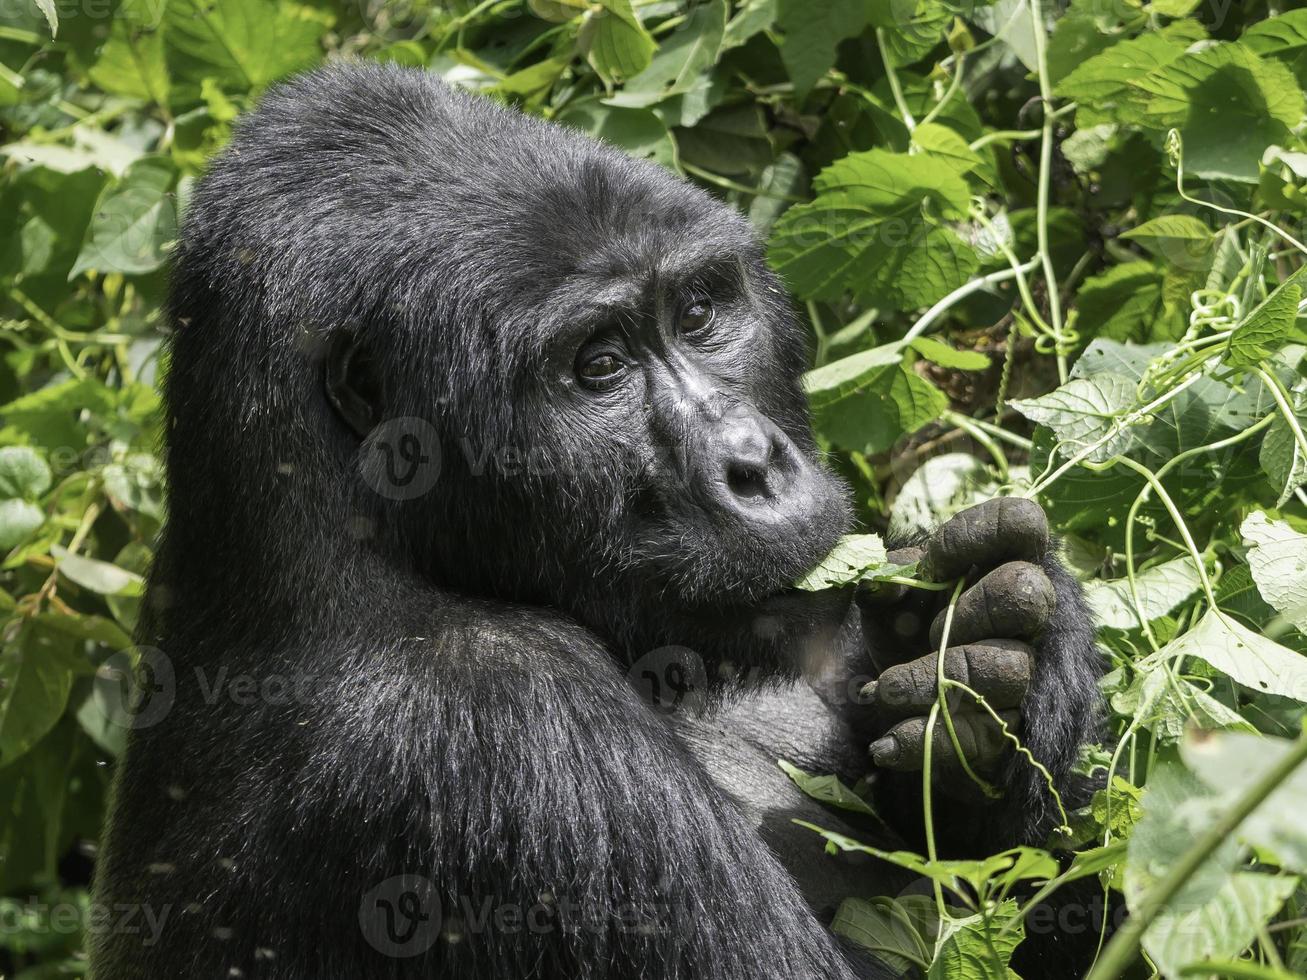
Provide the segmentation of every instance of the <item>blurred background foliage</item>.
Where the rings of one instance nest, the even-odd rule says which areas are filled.
[[[1095,579],[1114,710],[1108,747],[1085,765],[1100,769],[1114,750],[1114,782],[1079,821],[1082,840],[1109,846],[1132,836],[1142,787],[1160,765],[1171,794],[1136,855],[1109,852],[1099,870],[1105,885],[1138,897],[1175,856],[1155,849],[1196,829],[1164,824],[1178,795],[1219,808],[1220,774],[1203,789],[1201,759],[1176,760],[1188,724],[1294,736],[1307,694],[1301,667],[1307,573],[1274,563],[1307,547],[1306,454],[1298,250],[1258,222],[1266,215],[1291,228],[1307,211],[1307,147],[1302,143],[1307,15],[1267,0],[1071,0],[534,0],[0,0],[0,838],[0,976],[78,976],[89,881],[112,762],[123,741],[97,696],[97,670],[130,639],[165,499],[159,462],[162,312],[168,256],[190,188],[239,116],[275,80],[330,59],[364,58],[424,67],[459,85],[588,132],[685,175],[749,214],[811,327],[816,368],[808,380],[819,437],[855,490],[866,526],[912,528],[984,495],[1036,480],[1080,574]],[[1307,968],[1295,858],[1261,840],[1233,847],[1193,919],[1149,936],[1147,955],[1169,977],[1200,957],[1228,958],[1286,977]],[[1216,649],[1238,634],[1207,615],[1277,637],[1261,675]],[[1224,212],[1178,193],[1172,131],[1203,198]],[[876,908],[847,908],[844,930],[863,939],[883,923]],[[1223,766],[1256,770],[1260,744],[1226,743]],[[1303,829],[1280,819],[1275,832],[1299,841]],[[1234,924],[1200,916],[1244,909]],[[900,962],[922,961],[910,941]]]

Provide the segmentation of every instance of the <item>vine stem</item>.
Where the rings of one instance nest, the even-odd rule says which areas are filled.
[[[1037,239],[1047,290],[1047,299],[1052,329],[1055,339],[1055,351],[1060,381],[1064,385],[1068,378],[1068,362],[1062,339],[1063,324],[1060,293],[1051,257],[1048,228],[1049,200],[1056,119],[1052,112],[1052,98],[1046,48],[1047,38],[1040,0],[1030,0],[1030,6],[1037,64],[1040,93],[1043,106],[1037,197]]]
[[[1034,269],[1038,263],[1038,256],[1019,266],[1001,270],[973,280],[954,290],[929,308],[909,329],[904,336],[904,342],[909,341],[923,334],[943,313],[966,297],[993,285],[1014,279]]]
[[[1285,392],[1278,378],[1263,366],[1256,368],[1256,374],[1268,388],[1281,414],[1294,437],[1303,456],[1307,460],[1307,437],[1298,421],[1295,410],[1288,400]]]
[[[1303,732],[1285,755],[1240,796],[1238,800],[1202,833],[1131,913],[1109,942],[1102,955],[1085,980],[1116,980],[1134,960],[1147,929],[1203,863],[1272,792],[1286,780],[1307,758],[1307,732]]]
[[[878,27],[875,31],[877,44],[885,69],[887,78],[895,104],[902,116],[907,129],[911,132],[916,128],[916,122],[906,102],[894,64],[886,49],[884,29]]]

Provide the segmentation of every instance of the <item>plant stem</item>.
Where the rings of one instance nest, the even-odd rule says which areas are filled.
[[[896,106],[903,117],[904,122],[909,132],[915,129],[916,123],[910,110],[907,105],[894,64],[886,49],[884,32],[882,28],[876,28],[875,34],[879,51],[884,65],[888,81]]]
[[[909,329],[904,337],[904,341],[909,341],[924,333],[943,313],[966,297],[990,286],[1016,278],[1034,269],[1038,262],[1036,257],[1024,264],[1013,268],[1000,270],[969,282],[951,292],[928,309]]]
[[[1109,942],[1102,956],[1087,976],[1085,980],[1116,980],[1134,960],[1145,932],[1170,901],[1202,864],[1273,791],[1291,775],[1307,758],[1307,731],[1293,743],[1289,751],[1259,779],[1195,841],[1157,884],[1152,888]]]
[[[1050,86],[1046,47],[1046,31],[1039,0],[1030,0],[1030,7],[1037,62],[1040,93],[1043,105],[1043,114],[1037,196],[1037,239],[1047,290],[1047,301],[1056,347],[1055,351],[1060,381],[1065,384],[1068,377],[1067,357],[1062,340],[1062,316],[1060,292],[1051,258],[1048,228],[1049,199],[1055,135],[1055,118],[1052,112],[1053,95]]]

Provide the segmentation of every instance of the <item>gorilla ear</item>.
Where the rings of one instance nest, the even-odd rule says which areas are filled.
[[[361,438],[366,437],[381,419],[381,389],[380,380],[374,363],[355,335],[348,330],[339,330],[332,335],[328,343],[325,376],[325,391],[329,401],[342,421]]]

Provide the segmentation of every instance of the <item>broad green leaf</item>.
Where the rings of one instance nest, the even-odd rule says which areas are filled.
[[[1268,359],[1291,341],[1307,339],[1307,332],[1303,332],[1298,325],[1299,308],[1302,300],[1302,287],[1307,278],[1307,267],[1288,278],[1243,318],[1230,338],[1224,358],[1227,364],[1237,367],[1253,367]]]
[[[960,350],[932,337],[920,336],[911,341],[909,346],[924,358],[940,366],[957,370],[973,371],[988,369],[992,363],[988,356],[980,352]]]
[[[901,67],[918,61],[939,44],[954,15],[946,3],[935,0],[869,0],[870,20],[874,26],[882,28],[885,53],[892,64]]]
[[[629,0],[598,0],[587,14],[581,33],[581,44],[588,52],[588,60],[601,77],[610,84],[634,78],[651,64],[656,45],[634,11]]]
[[[1252,24],[1246,28],[1240,41],[1261,56],[1292,56],[1307,48],[1307,9],[1287,10],[1276,16]]]
[[[1264,599],[1300,630],[1307,634],[1307,536],[1295,531],[1285,522],[1271,520],[1265,513],[1258,511],[1246,518],[1240,527],[1244,545],[1249,548],[1247,559],[1251,572]]]
[[[49,466],[39,453],[26,446],[7,446],[0,449],[0,498],[19,498],[34,499],[40,497],[51,486],[52,476]]]
[[[885,545],[878,534],[854,534],[841,537],[834,548],[818,565],[796,584],[797,588],[807,591],[818,591],[850,584],[860,581],[870,572],[889,571],[900,571],[900,566],[889,565]]]
[[[747,0],[726,25],[722,45],[723,50],[728,50],[742,45],[756,35],[770,28],[775,22],[778,15],[778,0]]]
[[[131,596],[143,594],[144,584],[142,577],[108,562],[71,553],[58,546],[51,548],[51,554],[56,559],[59,572],[73,582],[98,594]]]
[[[966,140],[951,128],[935,123],[924,123],[917,126],[912,132],[911,139],[913,146],[929,154],[932,159],[945,163],[955,169],[959,175],[964,175],[984,167],[984,161],[978,153],[970,148]]]
[[[1215,733],[1196,732],[1189,735],[1181,745],[1181,755],[1188,768],[1199,777],[1213,795],[1212,808],[1216,813],[1230,806],[1290,751],[1292,744],[1289,740],[1252,733],[1223,732]],[[1235,835],[1247,844],[1271,852],[1287,869],[1307,873],[1307,824],[1302,817],[1307,811],[1307,766],[1300,766],[1261,803],[1237,828]]]
[[[120,5],[110,24],[109,35],[89,70],[90,80],[107,92],[148,101],[165,108],[169,104],[170,86],[163,29],[159,21],[164,12],[163,5],[152,0],[128,0]]]
[[[165,33],[168,69],[174,80],[186,83],[188,100],[199,100],[199,85],[206,79],[213,79],[225,92],[257,91],[276,80],[321,59],[320,39],[333,20],[307,5],[287,0],[225,0],[217,4],[204,0],[169,0],[166,8]]]
[[[1279,492],[1277,506],[1283,507],[1298,487],[1307,484],[1307,451],[1286,418],[1277,408],[1277,414],[1263,438],[1259,456],[1261,466]],[[1299,432],[1307,433],[1307,391],[1298,391],[1292,395],[1291,403]]]
[[[1159,664],[1150,664],[1146,667],[1141,663],[1141,669],[1128,689],[1111,696],[1111,706],[1118,714],[1135,719],[1164,744],[1173,744],[1179,741],[1192,725],[1205,730],[1223,729],[1256,730],[1245,718],[1197,686],[1185,680],[1172,677],[1166,668]]]
[[[136,274],[151,272],[161,267],[166,259],[166,249],[176,236],[178,220],[174,189],[177,177],[175,165],[167,157],[145,157],[133,164],[118,182],[107,187],[98,200],[82,249],[69,275],[70,279],[87,270]]]
[[[871,899],[849,898],[841,903],[831,924],[831,930],[870,951],[897,972],[907,975],[914,965],[924,969],[933,957],[934,941],[940,921],[931,896],[907,894],[898,897],[880,896]]]
[[[1087,378],[1073,379],[1056,390],[1039,398],[1011,401],[1012,407],[1031,420],[1049,427],[1057,437],[1061,453],[1069,457],[1102,440],[1106,440],[1087,456],[1090,461],[1103,462],[1125,451],[1132,444],[1134,437],[1129,428],[1114,432],[1119,418],[1136,404],[1137,384],[1122,375],[1103,373]]]
[[[847,289],[867,304],[909,310],[932,303],[967,281],[979,262],[974,249],[964,244],[952,230],[924,217],[927,209],[942,218],[962,219],[970,203],[967,185],[952,166],[923,154],[913,156],[876,149],[846,156],[819,174],[814,183],[817,199],[788,209],[773,229],[769,260],[802,297],[836,299]]]
[[[1122,41],[1091,57],[1069,73],[1056,87],[1057,94],[1092,108],[1097,122],[1113,121],[1128,124],[1137,124],[1130,114],[1142,104],[1143,99],[1130,83],[1142,79],[1151,72],[1174,61],[1183,54],[1187,45],[1184,40],[1161,33],[1150,32],[1129,40]]]
[[[932,457],[926,460],[905,480],[892,505],[888,530],[891,540],[909,540],[943,523],[961,510],[997,495],[1000,488],[994,472],[972,453],[954,452]]]
[[[778,0],[776,26],[782,36],[780,55],[796,91],[802,96],[834,65],[837,46],[841,41],[859,34],[867,23],[867,0],[826,0],[818,5],[805,0]]]
[[[1243,626],[1229,616],[1217,610],[1209,610],[1195,627],[1162,648],[1158,655],[1169,658],[1185,656],[1197,657],[1226,674],[1239,683],[1255,691],[1280,695],[1298,700],[1307,700],[1307,656],[1295,652]]]
[[[903,436],[914,432],[939,417],[948,406],[947,396],[902,361],[867,373],[861,384],[836,400],[823,400],[822,406],[813,409],[814,425],[819,433],[836,445],[849,450],[870,454],[887,450]]]
[[[0,552],[6,552],[29,538],[30,535],[44,523],[45,515],[42,509],[32,502],[21,499],[0,499]]]
[[[880,820],[875,810],[864,799],[842,783],[837,775],[811,775],[783,760],[778,760],[778,765],[805,794],[814,799],[837,808],[859,813]]]
[[[702,83],[701,76],[715,64],[722,43],[727,13],[725,0],[709,0],[693,7],[683,23],[661,44],[648,67],[633,77],[613,96],[607,100],[608,105],[637,108],[648,107],[666,99],[686,94]]]
[[[1149,251],[1172,265],[1185,270],[1194,270],[1205,267],[1214,242],[1214,234],[1202,221],[1190,215],[1180,214],[1167,214],[1147,221],[1124,233],[1121,237],[1136,241]]]
[[[1307,104],[1291,71],[1277,61],[1261,59],[1249,48],[1236,43],[1221,43],[1187,54],[1131,83],[1145,98],[1141,122],[1159,129],[1179,128],[1183,139],[1186,172],[1195,176],[1257,183],[1261,156],[1268,144],[1284,144],[1307,110]]]
[[[1238,842],[1231,837],[1191,875],[1146,931],[1143,945],[1163,974],[1173,974],[1186,965],[1207,958],[1235,956],[1254,938],[1258,929],[1276,911],[1296,885],[1296,879],[1236,871],[1241,852]],[[1180,858],[1212,818],[1209,792],[1200,780],[1176,764],[1159,765],[1151,771],[1143,803],[1143,815],[1129,841],[1124,886],[1128,907],[1136,912],[1157,883]]]
[[[1148,622],[1170,613],[1196,593],[1200,587],[1200,580],[1193,562],[1188,557],[1175,559],[1137,573],[1135,581],[1139,604]],[[1139,629],[1143,625],[1139,622],[1129,579],[1123,579],[1089,582],[1086,592],[1097,623],[1102,626],[1125,630]]]
[[[1013,974],[1008,964],[1016,948],[1026,936],[1024,922],[1016,921],[1018,909],[1016,900],[1009,899],[1000,903],[985,916],[978,914],[960,919],[947,919],[942,923],[935,956],[926,980],[1010,980]],[[1011,925],[1006,932],[1003,927]]]
[[[56,724],[67,704],[73,678],[70,666],[75,657],[71,639],[28,624],[16,631],[0,650],[0,768],[8,765],[27,751]]]
[[[528,7],[537,16],[545,20],[556,23],[564,23],[584,12],[589,6],[588,0],[528,0]]]
[[[1077,327],[1085,336],[1124,341],[1145,341],[1157,338],[1159,329],[1166,335],[1173,333],[1169,320],[1174,319],[1179,330],[1183,331],[1183,319],[1167,318],[1163,293],[1163,277],[1152,262],[1138,261],[1114,265],[1097,275],[1086,278],[1076,297]]]

